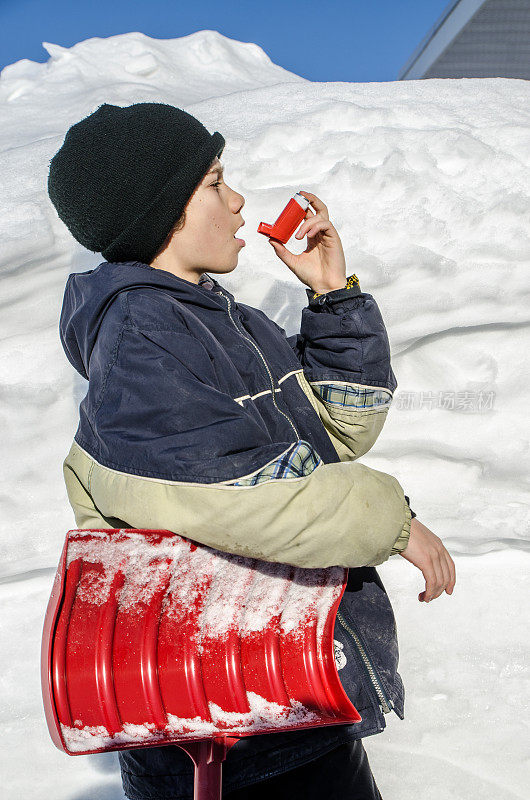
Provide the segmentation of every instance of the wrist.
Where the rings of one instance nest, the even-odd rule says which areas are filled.
[[[331,291],[334,291],[339,289],[343,289],[347,287],[347,283],[346,280],[343,284],[330,287],[326,288],[320,288],[310,287],[313,292],[317,294],[325,294]]]
[[[312,288],[306,288],[306,292],[308,297],[309,306],[314,309],[321,309],[324,305],[333,304],[339,304],[343,301],[356,297],[362,293],[357,276],[354,273],[345,279],[345,283],[341,286],[335,284],[335,288],[329,288],[323,291],[318,291]]]
[[[350,275],[351,276],[344,277],[343,281],[334,285],[327,288],[320,288],[320,289],[312,287],[308,290],[316,295],[328,294],[329,292],[346,289],[360,289],[358,277],[354,274]]]

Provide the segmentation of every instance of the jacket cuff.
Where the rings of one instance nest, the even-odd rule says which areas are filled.
[[[310,308],[317,308],[321,307],[325,304],[333,304],[346,299],[362,294],[358,278],[354,273],[347,278],[347,283],[346,287],[324,293],[314,292],[311,288],[306,288],[306,293],[308,297],[308,304]]]
[[[406,515],[406,519],[400,535],[396,540],[390,552],[390,556],[400,553],[407,547],[410,535],[411,521],[412,517],[410,508],[408,504],[405,507]]]

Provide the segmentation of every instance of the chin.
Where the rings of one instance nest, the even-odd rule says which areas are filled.
[[[237,267],[237,263],[235,264],[227,264],[221,267],[217,264],[213,267],[205,267],[203,272],[207,272],[211,275],[228,275],[229,272],[233,272]]]
[[[233,271],[237,268],[238,265],[237,256],[234,264],[226,264],[221,266],[217,264],[210,269],[206,269],[203,271],[214,274],[225,274],[229,273]]]

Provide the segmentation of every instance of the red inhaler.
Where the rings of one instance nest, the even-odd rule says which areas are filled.
[[[272,226],[264,222],[260,222],[257,231],[284,244],[289,240],[298,226],[305,217],[307,209],[310,203],[302,194],[296,193],[289,201]]]

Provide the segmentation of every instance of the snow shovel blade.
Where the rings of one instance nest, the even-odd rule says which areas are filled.
[[[297,729],[358,722],[362,719],[341,685],[334,658],[333,631],[337,610],[345,588],[348,570],[342,567],[307,569],[228,554],[188,540],[170,531],[129,529],[77,530],[68,531],[44,621],[41,656],[42,692],[47,723],[54,745],[71,755],[208,740],[234,742],[238,737]]]

